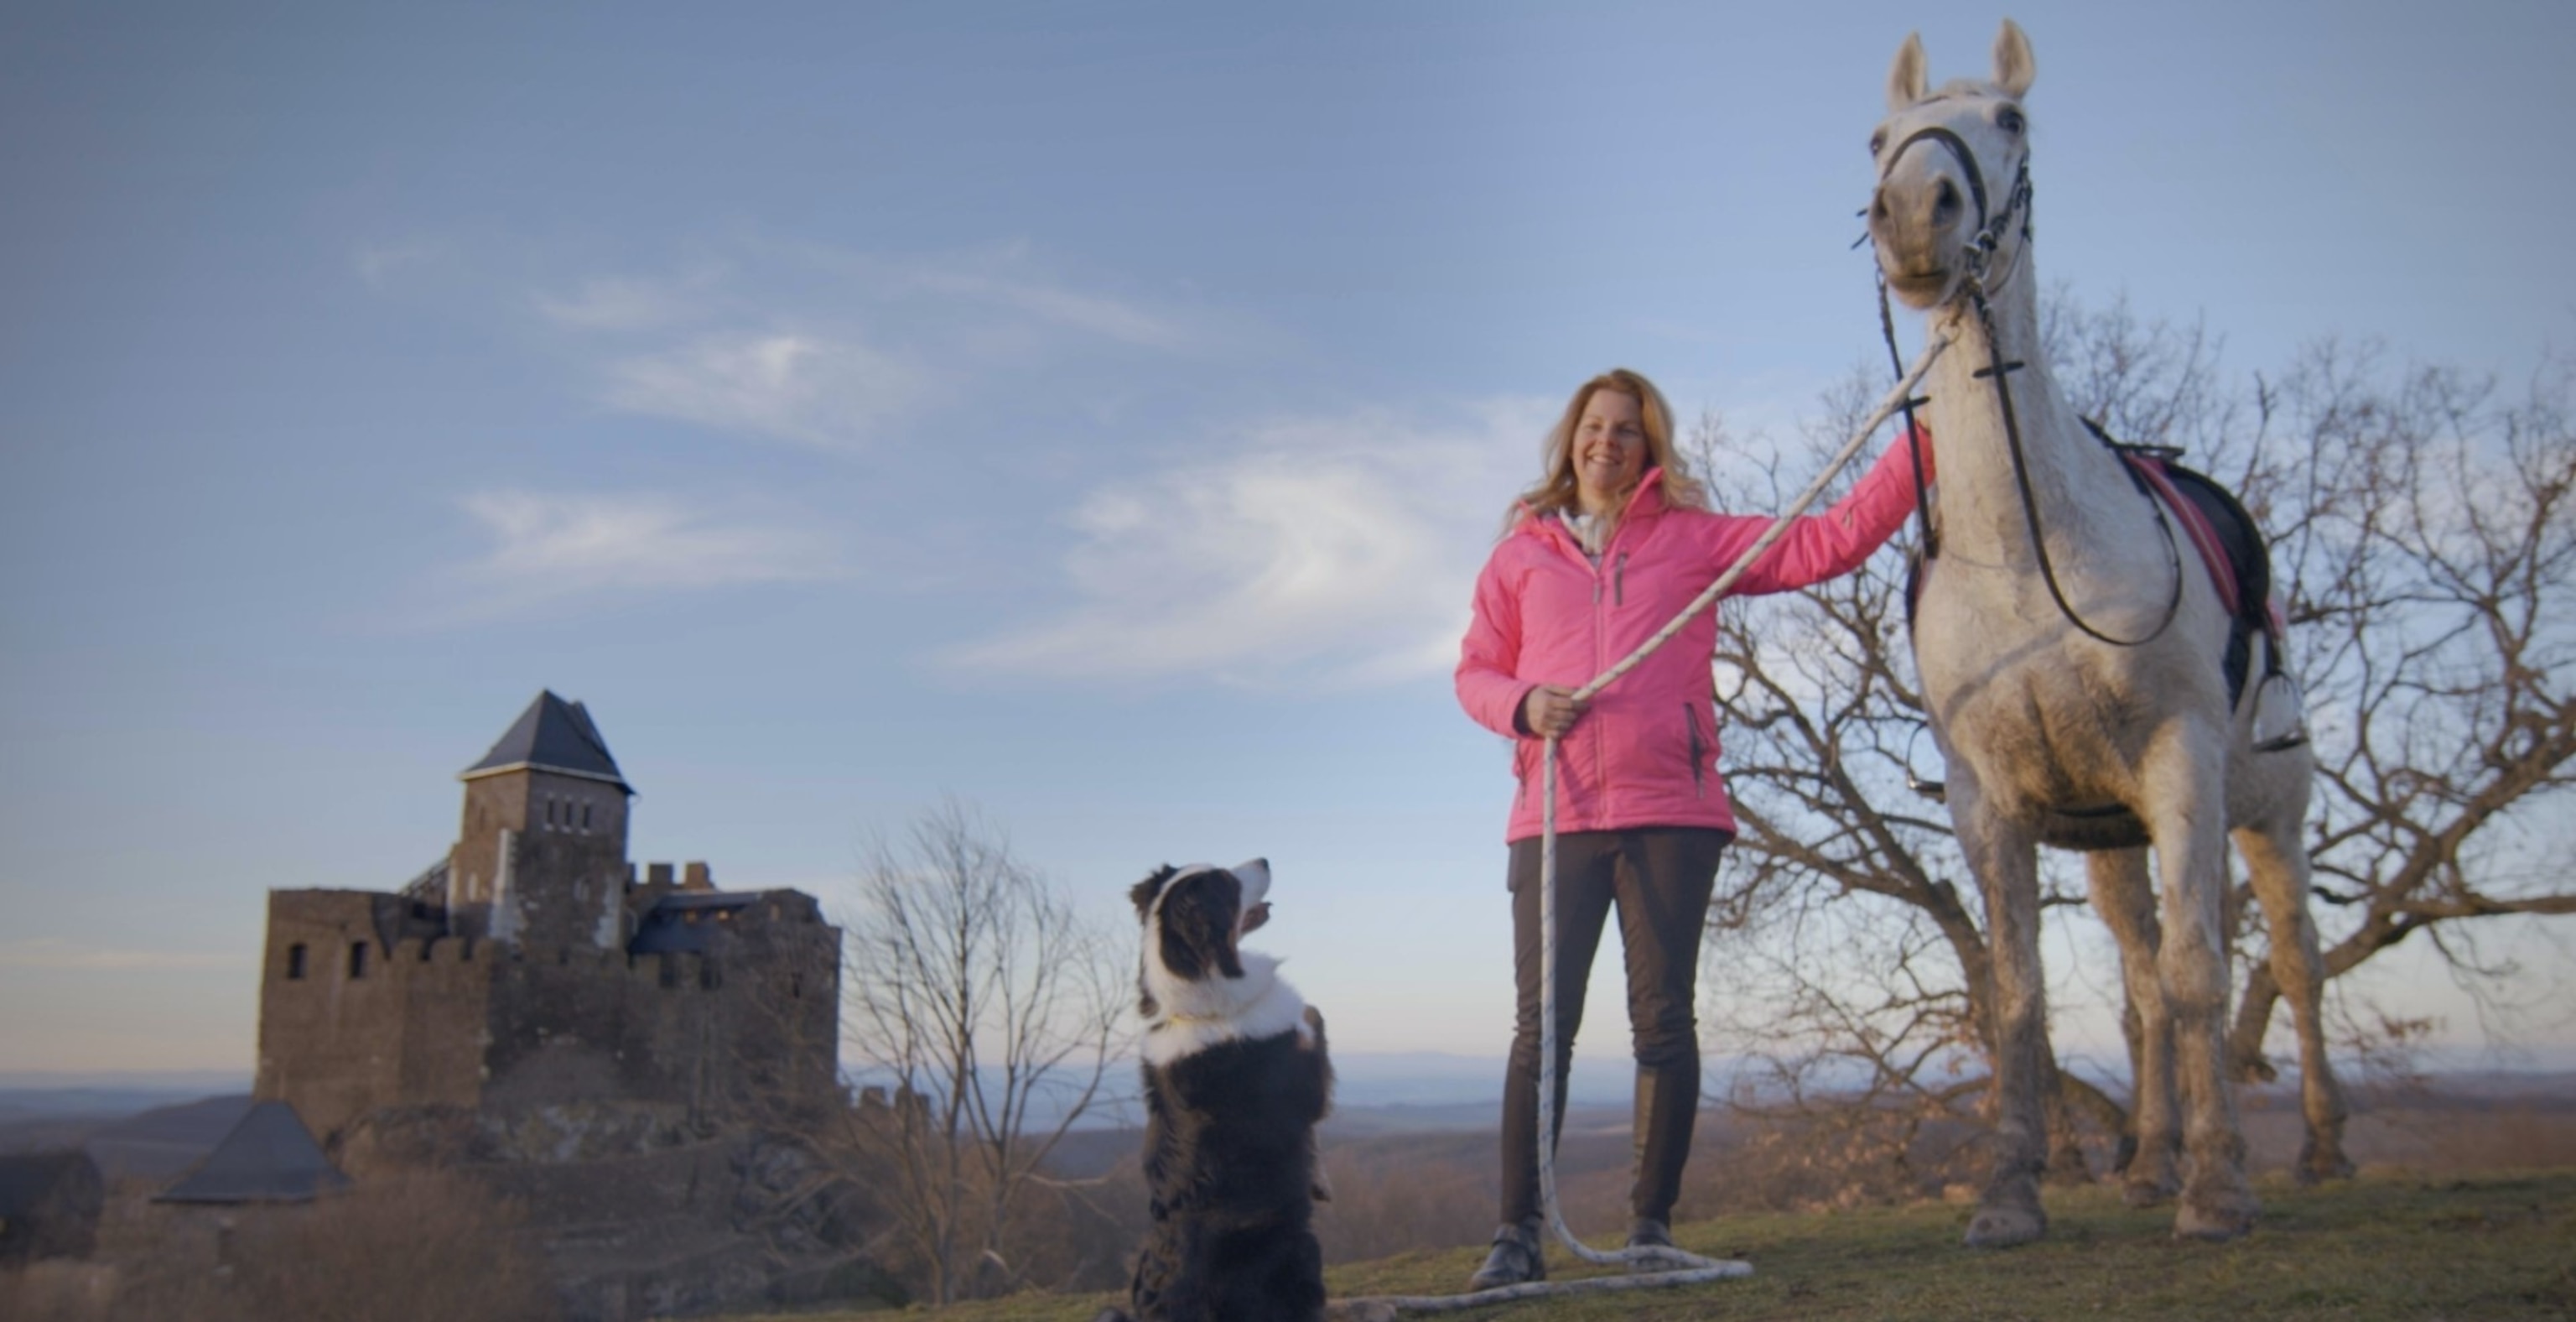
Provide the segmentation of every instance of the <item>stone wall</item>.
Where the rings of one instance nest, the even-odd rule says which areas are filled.
[[[402,897],[373,891],[271,891],[267,943],[263,957],[256,1097],[289,1101],[316,1136],[326,1138],[372,1108],[406,1102],[474,1106],[479,1100],[489,952],[466,940],[438,937],[436,923]]]
[[[674,1106],[706,1124],[778,1104],[790,1095],[829,1092],[837,1075],[838,930],[820,922],[809,897],[778,891],[737,909],[708,911],[704,950],[624,954],[573,946],[546,950],[520,945],[492,965],[484,1106],[505,1111],[610,1097]]]

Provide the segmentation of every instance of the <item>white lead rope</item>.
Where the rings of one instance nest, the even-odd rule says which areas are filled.
[[[1555,782],[1556,736],[1545,742],[1543,832],[1540,876],[1542,937],[1542,1027],[1537,1144],[1541,1200],[1545,1218],[1560,1242],[1579,1258],[1595,1264],[1669,1268],[1645,1274],[1555,1282],[1531,1282],[1451,1296],[1383,1296],[1346,1302],[1387,1306],[1399,1312],[1442,1312],[1476,1308],[1517,1299],[1711,1282],[1752,1275],[1749,1262],[1706,1258],[1676,1249],[1644,1248],[1602,1252],[1583,1244],[1566,1225],[1557,1197],[1553,1165],[1556,1061]],[[1714,582],[1650,639],[1575,693],[1576,702],[1587,701],[1645,659],[1723,595],[1786,531],[1792,521],[1809,508],[1873,435],[1907,399],[1951,340],[1939,334],[1929,340],[1913,367],[1882,400],[1855,435],[1793,504]]]

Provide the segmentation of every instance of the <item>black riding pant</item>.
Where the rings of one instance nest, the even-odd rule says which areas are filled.
[[[1566,1076],[1595,952],[1610,911],[1618,912],[1626,963],[1629,1021],[1638,1071],[1636,1109],[1637,1174],[1631,1208],[1636,1216],[1669,1221],[1696,1118],[1700,1071],[1694,1000],[1698,952],[1719,858],[1731,835],[1713,828],[1654,827],[1560,834],[1556,853],[1556,1119],[1562,1128]],[[1511,844],[1509,877],[1513,898],[1517,1011],[1502,1117],[1502,1221],[1516,1224],[1538,1213],[1537,1105],[1542,1005],[1541,840],[1533,838]]]

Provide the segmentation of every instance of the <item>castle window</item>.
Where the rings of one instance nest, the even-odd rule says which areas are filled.
[[[547,796],[545,802],[545,820],[547,828],[552,829],[557,825],[557,808],[555,799],[551,796]]]
[[[791,975],[791,999],[801,999],[802,989],[802,982],[801,975]]]
[[[348,966],[348,974],[351,979],[362,979],[366,974],[368,945],[364,942],[355,942],[350,947]]]
[[[581,813],[581,829],[586,832],[591,828],[591,814],[592,804],[586,801],[582,804]]]
[[[712,990],[720,988],[722,984],[721,970],[716,964],[709,962],[701,966],[701,989]]]
[[[286,977],[291,980],[301,980],[306,977],[307,947],[302,943],[296,943],[289,946],[287,964]]]

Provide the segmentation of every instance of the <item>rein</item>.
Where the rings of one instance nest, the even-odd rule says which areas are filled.
[[[2145,496],[2168,550],[2173,588],[2160,621],[2145,636],[2116,638],[2085,621],[2068,599],[2056,575],[2039,514],[2008,375],[2027,366],[2022,361],[2004,362],[1989,296],[2018,270],[2030,239],[2033,190],[2029,174],[2030,152],[2023,152],[2002,211],[1989,215],[1987,184],[1973,152],[1956,132],[1936,124],[1916,130],[1889,152],[1881,183],[1911,145],[1929,139],[1946,148],[1963,169],[1977,208],[1978,230],[1963,251],[1960,292],[1970,300],[1988,342],[1989,364],[1972,375],[1993,380],[2005,428],[2017,491],[2044,582],[2061,615],[2080,632],[2102,643],[2123,648],[2143,646],[2161,637],[2177,619],[2184,592],[2184,571],[2175,534],[2161,504],[2151,495]],[[2023,245],[1990,289],[1987,280],[1990,264],[2017,212]],[[1877,280],[1881,327],[1893,363],[1899,359],[1883,264]],[[1924,559],[1928,563],[1939,551],[1928,497],[1918,501]],[[1911,432],[1915,400],[1907,399],[1903,408]]]

